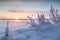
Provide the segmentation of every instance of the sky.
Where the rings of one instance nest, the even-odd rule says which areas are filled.
[[[60,13],[60,1],[58,0],[15,0],[9,1],[5,0],[7,1],[3,0],[4,1],[0,0],[0,19],[4,19],[2,18],[9,19],[26,19],[28,15],[29,16],[30,16],[33,18],[37,18],[37,14],[45,14],[46,18],[48,18],[48,15],[50,10],[51,4],[56,10],[57,8],[59,12],[57,13]],[[33,14],[35,16],[32,17]]]

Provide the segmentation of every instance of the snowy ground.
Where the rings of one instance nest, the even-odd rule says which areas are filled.
[[[15,40],[60,40],[60,24],[52,25],[51,26],[49,25],[49,26],[47,26],[47,28],[44,28],[44,26],[46,26],[46,25],[42,26],[43,29],[39,31],[34,31],[30,28],[19,29],[19,30],[15,31],[14,37],[15,36]],[[49,26],[50,26],[50,27]],[[41,28],[40,28],[41,29]]]
[[[39,27],[36,29],[39,29],[34,31],[33,28],[29,27],[30,26],[23,28],[22,28],[15,30],[13,34],[14,40],[60,40],[60,23],[55,25],[49,23],[43,24],[42,24],[36,27]],[[1,31],[3,32],[0,33],[0,37],[1,37],[3,33],[4,36],[4,31],[0,30]],[[3,23],[3,27],[5,25],[7,25]],[[2,25],[2,24],[1,23],[1,25]]]

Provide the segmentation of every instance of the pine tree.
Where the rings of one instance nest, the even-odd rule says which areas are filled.
[[[55,12],[55,10],[52,6],[51,4],[50,15],[49,13],[50,18],[52,21],[53,23],[54,21],[54,25],[55,24],[59,23],[58,14],[58,10],[57,8]]]
[[[38,23],[42,22],[41,21],[39,14],[38,15]]]
[[[43,22],[45,22],[45,18],[44,14],[41,14],[41,16],[38,15],[38,20],[39,24]]]

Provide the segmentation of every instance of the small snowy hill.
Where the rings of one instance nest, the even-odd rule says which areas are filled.
[[[46,29],[45,30],[50,28],[54,26],[53,24],[48,21],[46,22],[44,22],[40,23],[38,29],[42,30]]]
[[[31,30],[33,29],[31,28],[27,28],[16,30],[14,36],[15,36],[15,40],[60,40],[60,23],[55,25],[49,23],[49,22],[41,25],[38,25],[41,27],[37,29],[42,29],[38,31]],[[44,28],[45,27],[47,28]]]

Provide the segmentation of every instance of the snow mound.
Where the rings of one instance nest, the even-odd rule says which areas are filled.
[[[60,24],[58,24],[54,25],[49,23],[50,24],[47,23],[43,25],[39,25],[40,28],[39,29],[41,30],[37,31],[32,30],[32,28],[18,29],[20,30],[15,31],[15,35],[14,33],[15,37],[15,40],[60,40]],[[38,26],[37,25],[37,27],[38,27]],[[44,28],[45,27],[47,28]],[[18,35],[17,36],[17,34],[18,34]]]

